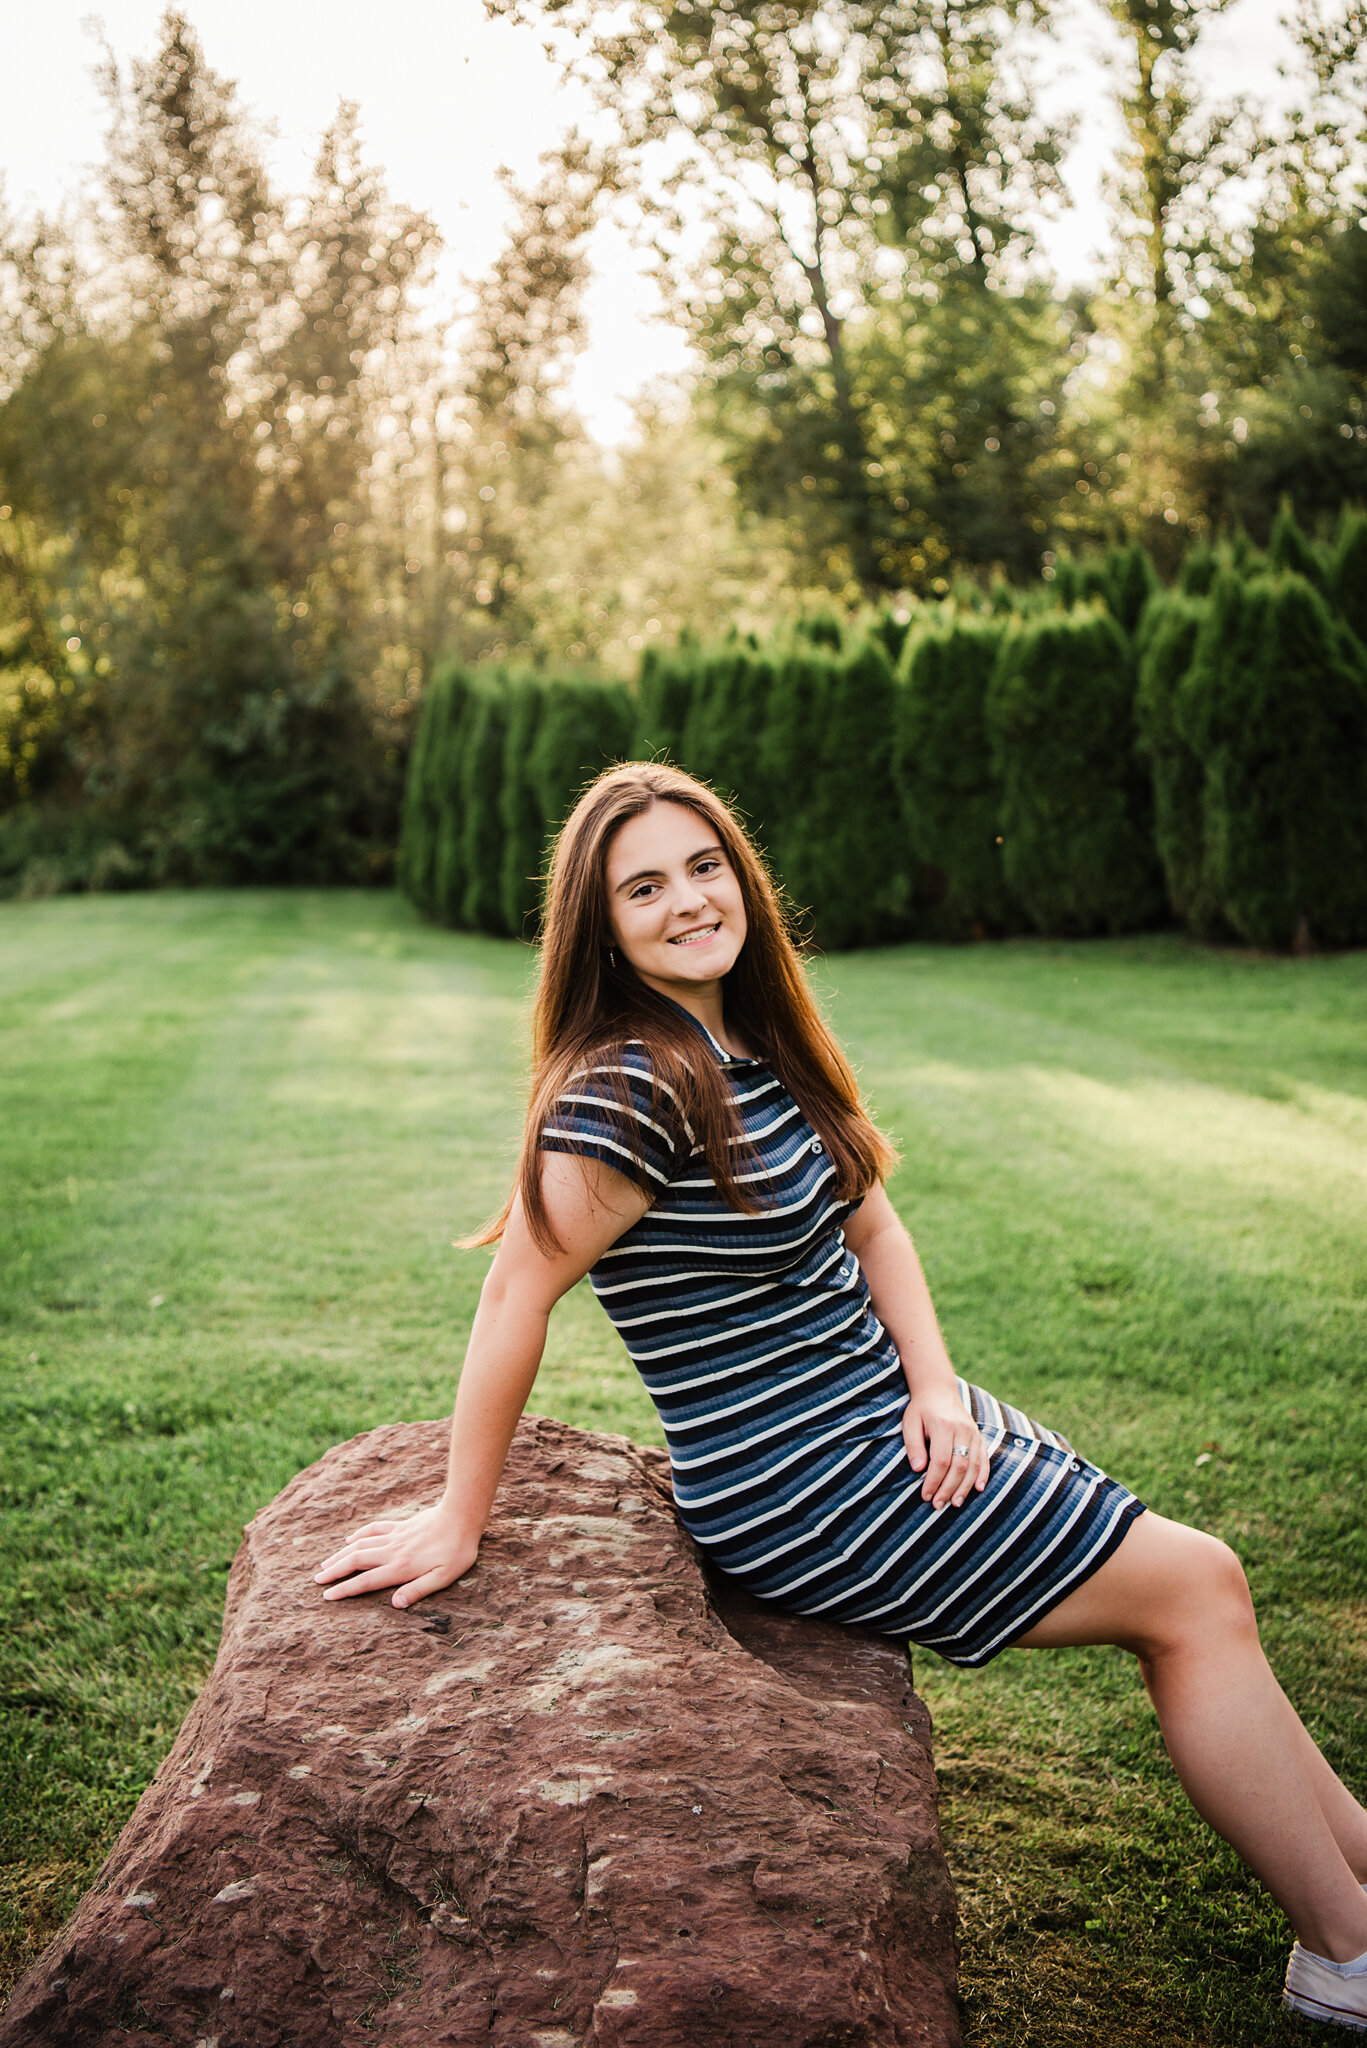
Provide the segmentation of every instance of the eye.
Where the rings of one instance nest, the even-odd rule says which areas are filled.
[[[640,883],[632,890],[628,899],[630,901],[643,900],[647,894],[659,885],[649,883]]]
[[[695,867],[693,871],[695,875],[702,875],[720,869],[723,863],[717,856],[709,856],[703,858]]]

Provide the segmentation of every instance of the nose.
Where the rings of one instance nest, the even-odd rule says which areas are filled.
[[[695,915],[708,908],[708,898],[695,880],[686,876],[676,887],[672,899],[671,907],[676,915]]]

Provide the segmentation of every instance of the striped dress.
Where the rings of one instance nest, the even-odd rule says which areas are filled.
[[[989,1483],[960,1507],[936,1511],[923,1501],[900,1431],[909,1392],[897,1350],[877,1317],[860,1264],[842,1232],[855,1206],[832,1193],[834,1169],[809,1121],[766,1063],[731,1055],[679,1005],[699,1035],[699,1054],[722,1065],[754,1163],[739,1179],[761,1185],[762,1211],[746,1215],[723,1202],[689,1129],[653,1077],[639,1041],[575,1074],[539,1138],[543,1150],[591,1156],[647,1182],[654,1202],[593,1266],[589,1279],[654,1400],[667,1438],[677,1508],[684,1526],[717,1566],[758,1596],[795,1610],[910,1639],[961,1665],[981,1665],[1018,1638],[1113,1553],[1142,1504],[1058,1436],[962,1379],[958,1389],[993,1451]]]

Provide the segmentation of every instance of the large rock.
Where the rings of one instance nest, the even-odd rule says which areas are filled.
[[[440,1422],[379,1429],[338,1448],[297,1478],[249,1527],[230,1580],[223,1643],[212,1677],[89,1895],[12,1999],[0,2041],[68,2048],[465,2048],[563,2048],[609,2043],[641,2048],[798,2048],[955,2043],[953,1897],[939,1843],[927,1713],[911,1691],[907,1658],[886,1639],[777,1613],[711,1587],[671,1510],[663,1455],[532,1418],[521,1425],[476,1570],[406,1613],[375,1597],[324,1603],[310,1573],[349,1526],[436,1497],[444,1468],[446,1429]]]

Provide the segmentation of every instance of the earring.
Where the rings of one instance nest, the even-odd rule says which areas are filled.
[[[617,952],[615,947],[609,947],[608,952],[608,959],[610,967],[615,971],[618,965]]]

